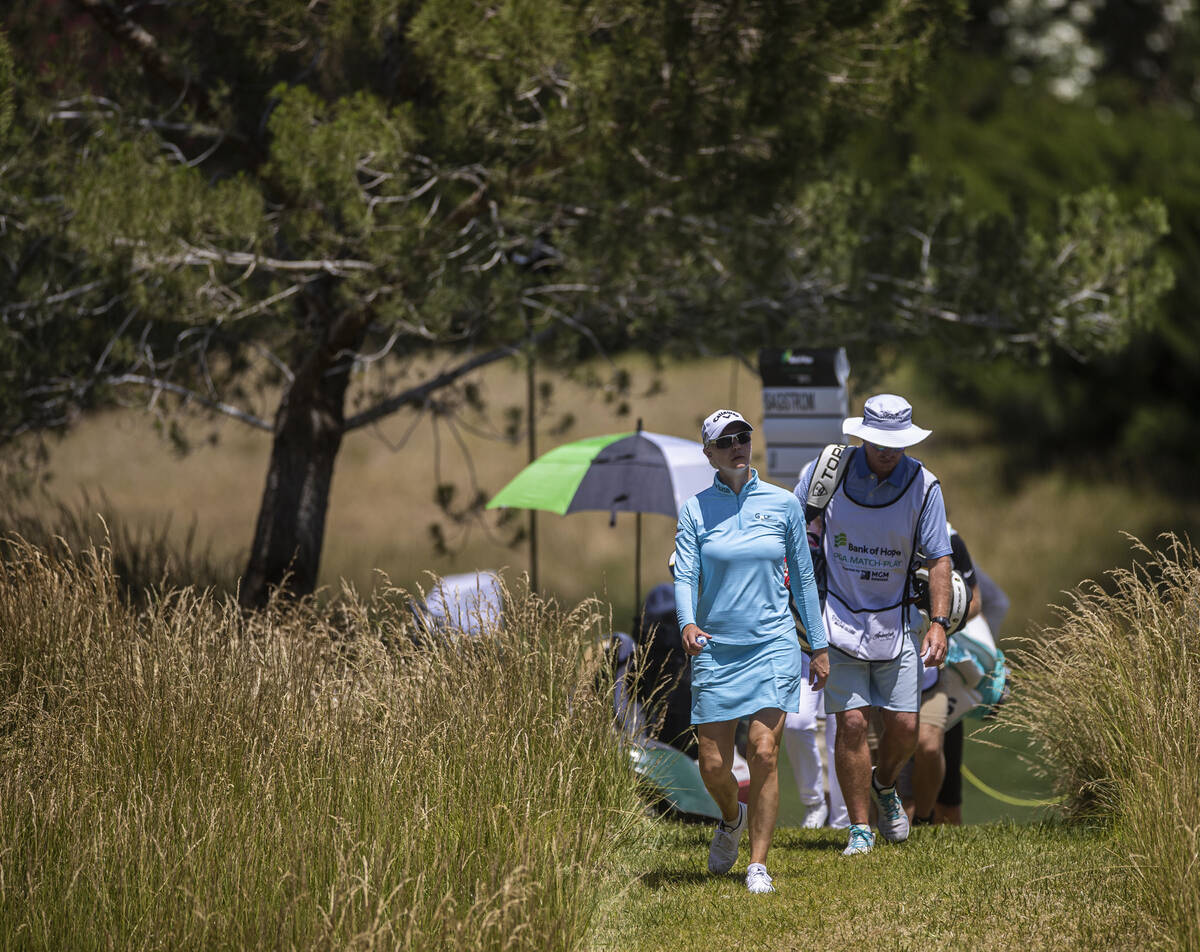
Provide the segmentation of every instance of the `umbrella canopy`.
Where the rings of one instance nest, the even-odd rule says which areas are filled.
[[[698,442],[646,431],[592,437],[559,446],[529,464],[487,504],[488,509],[504,507],[546,510],[562,514],[591,510],[657,513],[677,517],[684,501],[711,485],[715,473]]]

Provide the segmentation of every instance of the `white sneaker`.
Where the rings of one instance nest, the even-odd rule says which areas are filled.
[[[829,815],[829,809],[824,799],[818,803],[806,806],[804,815],[802,820],[801,827],[808,829],[816,829],[824,826]]]
[[[902,842],[909,837],[910,825],[894,783],[891,787],[878,789],[875,782],[875,768],[872,768],[870,794],[878,809],[878,829],[884,839],[890,842]]]
[[[849,856],[869,853],[873,849],[875,836],[867,825],[850,825],[849,830],[849,839],[847,847],[843,851],[842,855]]]
[[[764,864],[753,863],[748,866],[746,877],[746,885],[749,893],[760,894],[770,893],[775,891],[772,878],[768,873]]]
[[[709,872],[720,875],[729,872],[736,861],[741,837],[747,826],[747,812],[745,803],[739,802],[737,823],[729,827],[723,820],[718,823],[711,842],[708,863]]]

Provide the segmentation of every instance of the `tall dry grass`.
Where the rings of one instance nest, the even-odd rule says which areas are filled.
[[[1135,542],[1144,559],[1128,569],[1113,571],[1106,587],[1094,584],[1077,589],[1060,625],[1046,633],[1045,640],[1026,654],[1019,673],[1021,686],[1011,720],[1034,737],[1044,766],[1066,799],[1069,816],[1113,821],[1128,850],[1131,875],[1135,878],[1144,908],[1163,923],[1180,948],[1200,951],[1200,556],[1189,543],[1167,534],[1157,552]]]
[[[594,605],[567,612],[532,598],[509,598],[506,631],[490,639],[414,643],[395,591],[365,603],[348,592],[334,612],[303,604],[243,617],[230,601],[196,589],[161,590],[139,607],[121,595],[108,552],[65,560],[17,543],[0,569],[0,949],[202,948],[373,949],[576,949],[593,923],[605,870],[642,824],[633,778],[612,734],[611,701],[599,681]]]
[[[245,558],[215,555],[211,538],[201,544],[198,519],[194,517],[186,527],[176,527],[169,512],[148,520],[128,519],[101,490],[96,497],[86,490],[74,504],[41,493],[36,506],[20,505],[10,498],[0,502],[0,559],[6,559],[15,548],[26,542],[59,558],[84,559],[98,538],[107,552],[107,557],[123,592],[136,600],[157,586],[211,588],[222,594],[235,592]]]

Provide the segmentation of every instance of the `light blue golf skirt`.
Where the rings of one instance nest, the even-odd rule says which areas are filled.
[[[803,654],[795,637],[782,636],[751,644],[726,644],[710,641],[701,653],[692,658],[691,706],[691,723],[696,724],[727,721],[749,716],[768,707],[788,712],[798,712],[804,671]]]

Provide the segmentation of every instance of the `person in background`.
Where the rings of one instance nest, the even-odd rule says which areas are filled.
[[[778,814],[778,753],[786,711],[797,711],[803,668],[802,655],[788,600],[790,588],[813,650],[811,665],[814,689],[823,686],[829,668],[827,644],[807,542],[803,507],[793,494],[761,480],[750,466],[752,427],[738,411],[716,410],[704,420],[700,431],[705,454],[716,471],[712,486],[686,501],[681,511],[676,529],[676,610],[683,643],[692,661],[692,722],[697,728],[701,779],[723,814],[710,842],[708,870],[725,875],[736,863],[742,834],[749,828],[750,854],[745,884],[752,894],[775,891],[765,863]],[[747,751],[750,773],[748,804],[738,802],[738,783],[731,772],[738,720],[749,717]]]
[[[957,668],[947,665],[941,668],[926,668],[923,676],[917,746],[911,762],[902,769],[900,784],[901,794],[908,817],[916,826],[934,823],[935,802],[946,775],[946,760],[944,744],[948,730],[960,725],[965,714],[978,703],[978,693],[973,691]],[[959,573],[971,594],[967,619],[978,617],[982,609],[983,600],[977,586],[976,572],[968,549],[960,534],[948,522],[947,527],[951,545],[951,568]],[[951,644],[958,636],[950,635]]]
[[[824,717],[823,691],[811,688],[807,670],[801,684],[800,710],[786,714],[783,740],[804,812],[801,822],[801,828],[815,829],[828,825],[833,828],[845,828],[849,822],[834,766],[834,757],[836,730],[834,717]],[[819,731],[824,735],[825,751],[823,755],[818,735]],[[801,633],[802,646],[806,641],[806,634]],[[817,584],[820,593],[821,581],[818,575]]]
[[[783,740],[804,812],[801,822],[802,828],[816,829],[827,825],[833,828],[845,828],[849,822],[834,767],[836,725],[834,717],[825,718],[823,725],[819,719],[823,713],[823,691],[813,689],[806,678],[802,680],[799,712],[790,712],[786,715]],[[826,769],[828,784],[828,801],[826,797]],[[825,753],[819,749],[823,738]]]
[[[963,820],[962,766],[964,742],[964,722],[960,719],[946,734],[944,740],[945,775],[934,806],[934,824],[962,825]],[[982,604],[982,616],[993,636],[998,635],[1010,606],[1010,600],[1001,587],[982,569],[975,566],[975,577]]]
[[[933,825],[962,825],[963,820],[962,807],[963,799],[962,776],[961,770],[965,740],[964,721],[960,720],[946,732],[943,743],[943,751],[945,766],[945,774],[934,805]]]
[[[877,806],[879,833],[890,842],[906,840],[910,826],[894,782],[917,745],[917,721],[923,665],[936,666],[945,658],[950,597],[950,545],[940,484],[934,474],[904,451],[931,434],[913,423],[911,405],[898,395],[880,394],[866,400],[863,416],[845,419],[842,432],[862,439],[862,446],[848,449],[841,463],[846,472],[808,532],[815,540],[827,579],[823,618],[830,644],[830,674],[825,687],[825,711],[836,716],[835,766],[851,823],[845,855],[863,854],[874,848],[875,836],[869,825],[871,801]],[[932,560],[929,576],[931,623],[918,644],[921,617],[910,601],[909,571],[919,549]],[[868,732],[872,709],[877,709],[882,729],[878,744],[878,764],[873,769]],[[815,459],[803,469],[794,498],[807,500],[815,469]]]
[[[815,829],[828,825],[834,828],[845,828],[848,824],[845,806],[837,781],[834,767],[835,723],[833,718],[824,718],[825,754],[821,751],[818,736],[824,711],[822,690],[812,690],[806,669],[801,684],[800,710],[786,714],[783,741],[804,812],[801,822],[801,828]],[[807,637],[796,622],[803,649],[807,651]],[[820,594],[821,580],[817,574],[817,587]],[[792,603],[793,617],[798,615]],[[826,778],[828,782],[828,799],[826,792]]]
[[[695,732],[691,725],[691,660],[685,651],[677,620],[674,581],[654,586],[645,599],[638,641],[639,671],[637,682],[637,696],[647,717],[652,735],[658,740],[670,745],[694,758],[699,754]],[[668,564],[673,580],[675,573],[675,555],[672,551]]]

